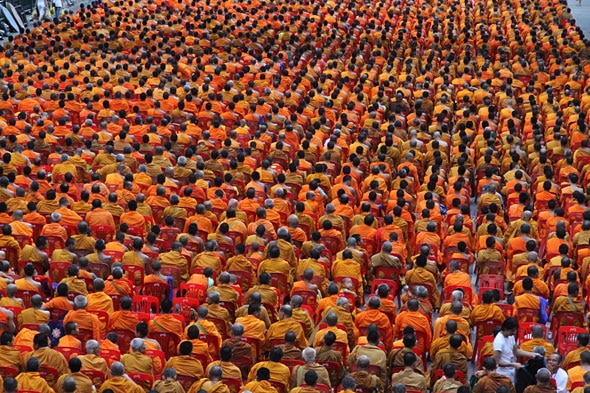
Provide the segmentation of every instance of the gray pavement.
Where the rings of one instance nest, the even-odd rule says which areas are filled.
[[[586,38],[590,38],[590,0],[568,0],[568,4],[570,7],[572,15],[576,21],[576,25],[580,27],[583,31]]]

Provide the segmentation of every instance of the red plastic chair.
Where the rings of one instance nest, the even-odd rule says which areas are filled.
[[[193,375],[179,374],[177,374],[176,381],[180,383],[186,392],[188,392],[190,388],[195,382],[199,380],[199,378]]]
[[[142,287],[145,275],[145,269],[143,266],[128,264],[125,265],[123,265],[123,269],[128,272],[128,278],[134,286]]]
[[[152,374],[142,373],[135,372],[135,373],[128,372],[127,374],[135,383],[143,388],[147,391],[151,390],[151,386],[152,387],[154,382],[154,378]]]
[[[18,258],[20,253],[20,249],[16,247],[0,247],[0,250],[5,252],[5,256],[6,260],[10,262],[11,267],[15,268],[15,270],[18,266]],[[50,255],[50,249],[46,252]],[[63,239],[59,238],[62,242],[63,244]]]
[[[186,297],[190,298],[197,299],[201,302],[204,302],[207,295],[207,289],[204,285],[196,284],[182,283],[184,284],[180,284],[180,297]]]
[[[111,364],[115,361],[119,361],[121,356],[121,352],[117,350],[107,349],[102,348],[100,352],[100,357],[104,359],[109,367],[110,369]],[[128,340],[130,342],[132,338]],[[121,335],[119,335],[120,339]]]
[[[466,302],[470,304],[472,304],[474,297],[473,289],[471,287],[459,286],[449,286],[444,288],[443,289],[443,296],[444,302],[449,302],[451,298],[451,295],[454,290],[460,289],[463,291],[464,295],[464,302]]]
[[[291,297],[298,295],[302,297],[303,299],[303,304],[315,307],[317,306],[317,292],[310,290],[295,290],[291,292]]]
[[[141,294],[155,297],[161,301],[165,299],[169,296],[170,290],[170,285],[158,282],[152,282],[150,283],[145,283],[142,288]]]
[[[12,234],[13,238],[18,242],[21,249],[24,248],[25,245],[31,245],[33,244],[32,237],[30,236],[24,235]]]
[[[145,355],[151,358],[152,360],[154,374],[157,375],[162,373],[164,369],[164,366],[166,362],[166,357],[165,353],[161,350],[151,349],[146,349]],[[158,365],[157,369],[156,365]]]
[[[490,320],[486,321],[480,322],[475,325],[476,333],[476,339],[473,351],[472,361],[474,361],[479,348],[481,344],[481,340],[483,337],[493,335],[494,328],[502,325],[502,321],[496,320]]]
[[[557,332],[557,336],[553,336],[555,341],[556,346],[561,353],[568,353],[573,350],[577,348],[577,338],[580,333],[587,333],[587,329],[582,327],[560,326]]]
[[[173,304],[173,311],[178,314],[182,315],[186,321],[192,321],[191,314],[191,309],[197,310],[200,304],[199,300],[194,298],[173,298],[172,302]]]
[[[94,386],[99,387],[103,384],[106,379],[106,377],[105,373],[99,370],[93,369],[81,369],[80,372],[88,377],[92,382]]]
[[[156,340],[160,345],[162,349],[167,355],[169,358],[176,355],[177,351],[177,347],[180,341],[180,339],[178,335],[174,333],[162,332],[154,332],[149,334],[149,338]]]
[[[163,265],[160,272],[163,275],[172,277],[173,281],[173,289],[178,289],[182,281],[180,268],[179,268],[175,266],[167,266]]]
[[[47,382],[50,387],[55,387],[56,384],[60,374],[58,370],[56,368],[49,366],[45,365],[41,365],[38,370],[41,377]]]
[[[22,299],[25,306],[25,308],[27,308],[31,307],[31,297],[40,293],[36,291],[24,290],[17,290],[15,297],[17,298],[21,298]]]
[[[161,250],[163,252],[170,250],[173,242],[175,241],[177,237],[181,232],[178,228],[163,228],[160,232],[159,237],[163,240],[165,249]]]
[[[500,290],[500,292],[504,293],[504,276],[500,275],[484,274],[480,276],[480,287],[491,288]]]
[[[103,252],[106,256],[110,256],[112,260],[113,264],[115,262],[121,262],[123,258],[124,254],[122,251],[114,250],[104,250]]]
[[[58,347],[53,347],[53,349],[60,353],[69,361],[71,357],[77,356],[84,353],[80,348],[74,347],[64,347],[56,346]]]
[[[228,271],[228,273],[235,275],[237,279],[237,282],[240,286],[244,292],[246,292],[252,287],[253,283],[252,272],[245,271],[241,270],[231,270],[233,271]]]
[[[584,314],[580,312],[561,312],[554,314],[551,321],[550,330],[553,338],[555,338],[559,327],[584,327],[585,320],[584,319]]]
[[[517,343],[521,344],[526,341],[532,339],[532,327],[537,325],[538,326],[542,326],[544,333],[544,337],[546,337],[546,329],[547,331],[546,325],[537,323],[527,322],[520,322],[518,330]]]
[[[271,278],[271,282],[270,285],[278,289],[281,293],[283,295],[287,294],[289,289],[288,284],[288,278],[286,274],[278,273],[272,273],[270,274]]]
[[[110,226],[100,225],[96,226],[90,226],[90,229],[93,237],[97,239],[102,239],[107,243],[111,241],[112,241],[113,236],[114,232],[114,228]]]
[[[117,344],[119,347],[120,352],[124,354],[129,352],[130,344],[131,340],[135,337],[135,332],[130,330],[122,329],[110,329],[110,331],[116,333],[118,336]],[[101,357],[106,358],[101,350]],[[119,357],[120,359],[120,354]]]
[[[540,313],[539,309],[529,308],[519,308],[514,310],[514,315],[521,324],[521,327],[523,322],[532,322],[530,323],[538,322],[539,320]]]
[[[508,318],[508,317],[512,317],[514,314],[514,309],[513,305],[505,303],[495,303],[495,305],[499,307],[502,311],[504,315]]]
[[[110,274],[111,270],[110,266],[108,264],[104,263],[89,263],[88,266],[89,271],[93,273],[99,278],[107,279]]]
[[[7,366],[0,366],[0,376],[4,379],[10,377],[14,378],[19,374],[19,370],[15,367]]]
[[[69,262],[63,262],[55,261],[50,263],[49,271],[49,275],[51,279],[54,283],[60,283],[63,279],[67,277],[67,273],[69,266],[73,263]]]
[[[221,382],[225,384],[228,388],[231,393],[237,393],[241,390],[242,382],[240,379],[232,378],[222,378]]]
[[[456,370],[456,372],[454,376],[454,379],[459,381],[464,384],[465,377],[464,373],[460,370]],[[444,374],[442,369],[438,369],[434,371],[434,381],[438,380],[442,378]]]

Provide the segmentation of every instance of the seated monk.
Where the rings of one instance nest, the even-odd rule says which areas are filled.
[[[23,370],[20,352],[18,349],[13,346],[15,337],[13,333],[9,332],[3,332],[0,336],[0,359],[3,365],[16,368],[19,372]]]
[[[66,230],[61,223],[61,214],[57,212],[53,212],[51,215],[51,223],[46,224],[42,229],[39,236],[49,236],[61,238],[63,240],[64,244],[68,237]]]
[[[232,378],[236,379],[241,380],[242,376],[241,370],[235,365],[231,362],[233,352],[231,347],[221,347],[219,354],[221,360],[214,361],[208,364],[207,369],[204,371],[207,375],[212,367],[221,367],[223,374],[224,378]]]
[[[64,374],[59,377],[55,385],[57,390],[64,393],[80,391],[95,391],[94,381],[81,372],[82,364],[79,358],[74,356],[69,360],[68,365],[70,370],[70,374]]]
[[[302,360],[302,351],[297,345],[297,335],[292,331],[287,331],[284,336],[283,343],[277,346],[279,348],[283,351],[283,360]]]
[[[290,305],[284,305],[280,307],[278,314],[279,320],[271,325],[266,334],[266,343],[267,347],[271,347],[271,340],[276,339],[282,339],[287,331],[293,331],[297,337],[297,343],[300,348],[304,348],[308,346],[308,342],[303,330],[301,324],[292,318],[292,309]]]
[[[153,368],[152,359],[145,355],[146,349],[146,345],[141,338],[135,338],[131,340],[130,347],[130,353],[126,354],[121,357],[121,362],[125,367],[128,372],[138,372],[153,375]]]
[[[420,285],[428,285],[427,287],[429,291],[431,302],[434,308],[440,308],[440,296],[438,291],[436,279],[430,271],[426,269],[427,259],[424,255],[419,255],[415,261],[415,268],[406,272],[406,284],[409,285],[415,284]]]
[[[537,371],[535,376],[536,380],[536,385],[531,385],[525,388],[524,393],[537,393],[550,392],[554,391],[553,385],[551,380],[553,379],[552,374],[550,370],[546,368],[542,368]]]
[[[105,381],[102,385],[99,392],[101,393],[108,389],[109,389],[115,393],[145,393],[144,389],[140,386],[136,384],[130,379],[126,376],[125,372],[125,368],[122,362],[114,361],[111,366],[111,378]]]
[[[253,393],[278,393],[277,391],[270,382],[270,371],[267,367],[262,367],[257,370],[256,379],[248,383],[243,386],[242,391],[250,391]]]
[[[214,240],[208,240],[205,244],[205,250],[194,257],[192,261],[190,266],[191,270],[197,267],[203,268],[210,267],[216,272],[217,276],[221,274],[223,267],[224,261],[222,258],[221,254],[217,252],[217,242]]]
[[[356,344],[348,342],[348,336],[346,331],[344,331],[337,327],[339,322],[338,315],[334,312],[330,311],[323,319],[326,323],[327,327],[320,329],[314,334],[313,333],[309,340],[313,340],[313,347],[317,348],[322,344],[323,338],[326,333],[331,332],[335,334],[337,342],[346,344],[346,349],[343,355],[344,361],[348,358],[350,345],[354,346]]]
[[[78,263],[78,254],[74,251],[76,251],[76,242],[74,238],[70,237],[66,241],[63,249],[55,249],[51,256],[51,261],[54,262],[60,261],[61,262],[65,262]]]
[[[49,266],[49,259],[48,255],[45,251],[48,246],[47,238],[43,236],[39,236],[36,240],[34,246],[30,245],[25,245],[20,255],[21,260],[25,260],[31,263],[35,263],[35,267],[36,266],[42,265],[42,271],[39,271],[38,274],[42,274],[48,270]]]
[[[56,368],[60,374],[64,374],[69,371],[65,357],[60,353],[48,347],[48,336],[42,333],[39,333],[34,336],[33,345],[34,351],[23,354],[23,362],[25,363],[32,358],[36,358],[44,365]]]
[[[172,368],[168,368],[164,370],[164,371],[160,380],[156,380],[153,385],[152,390],[166,392],[171,392],[180,393],[184,392],[184,388],[177,379],[177,371]]]
[[[451,320],[455,320],[457,323],[459,332],[465,337],[470,337],[470,326],[469,321],[462,317],[463,305],[461,302],[455,301],[451,305],[451,314],[445,316],[436,320],[432,337],[435,339],[439,338],[443,333],[443,331],[446,321]]]
[[[416,347],[417,341],[413,328],[411,326],[407,326],[404,331],[402,342],[403,347],[399,348],[395,344],[393,350],[389,353],[387,361],[387,367],[390,369],[404,367],[404,354],[410,352],[414,353],[414,348]],[[422,359],[417,358],[413,366],[412,365],[413,369],[418,371],[424,375],[424,365]]]
[[[545,340],[545,331],[541,325],[534,325],[531,329],[531,339],[520,343],[520,348],[524,351],[533,352],[534,347],[541,347],[545,348],[546,358],[549,358],[555,351],[555,347],[549,342]]]
[[[220,301],[226,303],[230,303],[234,305],[234,309],[236,309],[238,305],[238,300],[239,294],[235,289],[231,287],[230,283],[231,277],[228,272],[222,272],[218,277],[218,285],[211,286],[207,290],[208,293],[215,291],[219,293]]]
[[[157,283],[165,285],[169,285],[168,276],[166,276],[161,273],[162,265],[160,261],[155,258],[151,263],[151,274],[146,275],[144,278],[144,284],[153,283]]]
[[[251,345],[243,341],[242,337],[244,333],[244,326],[237,322],[232,325],[231,332],[231,337],[223,341],[222,347],[228,347],[232,349],[233,356],[236,358],[249,358],[255,361],[255,353],[254,353]]]
[[[79,273],[80,269],[78,265],[73,264],[68,267],[68,277],[64,278],[60,283],[64,283],[68,285],[69,292],[77,294],[87,295],[88,293],[87,287],[85,281],[78,278]]]
[[[33,279],[33,277],[36,273],[34,265],[30,264],[25,265],[23,270],[25,277],[15,280],[14,284],[15,284],[18,291],[28,291],[41,292],[42,288],[41,283]]]
[[[458,370],[462,371],[466,376],[468,372],[467,360],[466,356],[459,351],[459,349],[463,343],[463,337],[458,334],[453,334],[448,339],[449,343],[449,347],[438,351],[437,355],[431,365],[429,377],[430,385],[432,387],[436,381],[434,374],[436,370],[441,369],[447,364],[451,364]]]
[[[221,367],[212,367],[209,372],[209,378],[203,378],[193,383],[187,393],[195,393],[199,392],[204,391],[208,393],[230,393],[230,391],[226,384],[222,381],[223,373]]]
[[[451,298],[444,303],[441,307],[439,311],[439,317],[442,317],[451,314],[451,307],[453,302],[457,301],[463,303],[463,310],[461,316],[465,319],[469,321],[472,309],[470,303],[466,304],[463,302],[464,294],[463,290],[459,288],[451,292]]]
[[[583,313],[583,305],[579,297],[579,285],[575,282],[569,282],[567,289],[567,296],[561,296],[554,299],[553,310],[553,315],[556,316],[561,312]]]
[[[228,310],[220,305],[220,294],[216,291],[212,291],[207,294],[207,316],[203,317],[211,320],[203,320],[203,318],[199,317],[199,325],[208,326],[213,325],[216,329],[207,328],[204,333],[208,332],[217,335],[219,338],[219,345],[217,345],[216,351],[218,351],[221,346],[222,337],[229,337],[231,326],[230,321],[235,318],[229,316],[231,315]],[[218,321],[217,325],[213,324],[213,317]],[[204,330],[199,326],[198,326],[200,330]]]
[[[175,369],[180,374],[193,376],[197,378],[202,378],[204,374],[204,370],[203,365],[200,360],[192,356],[193,352],[193,346],[192,342],[187,340],[180,343],[178,354],[180,355],[171,357],[168,360],[165,365],[165,369],[171,368]]]
[[[291,373],[288,367],[281,363],[281,360],[283,356],[282,348],[274,347],[270,351],[269,360],[256,363],[251,369],[248,375],[247,381],[250,382],[254,380],[257,374],[258,369],[265,367],[270,370],[271,376],[271,380],[282,384],[286,392],[290,384],[290,379]]]
[[[120,301],[120,310],[115,312],[110,315],[108,327],[107,331],[111,331],[117,329],[126,330],[134,334],[137,325],[140,321],[136,316],[131,313],[132,309],[132,299],[127,296],[123,296]]]
[[[111,316],[114,312],[114,307],[112,298],[104,292],[105,285],[103,278],[96,278],[93,282],[93,288],[94,292],[87,295],[87,303],[88,301],[87,310],[94,310],[103,311],[107,313]],[[101,334],[106,334],[107,330],[106,322],[100,321],[101,325]]]
[[[590,335],[587,333],[580,333],[577,337],[577,348],[568,352],[564,360],[563,365],[563,369],[567,370],[572,367],[572,364],[580,362],[580,356],[582,352],[588,350],[588,345],[590,342]]]
[[[371,297],[368,302],[366,310],[357,315],[354,323],[361,333],[371,324],[375,324],[378,328],[382,339],[385,345],[385,347],[388,351],[392,349],[394,336],[393,332],[393,328],[389,319],[385,314],[380,311],[381,305],[380,297]],[[430,339],[428,340],[428,347],[430,344]],[[396,326],[397,324],[397,317],[396,319]]]
[[[487,290],[482,293],[482,304],[478,305],[474,307],[471,313],[470,319],[473,326],[486,321],[493,320],[503,322],[506,318],[502,311],[499,307],[494,304],[494,295],[492,291]]]
[[[106,360],[100,356],[100,352],[101,348],[99,342],[95,340],[87,340],[85,347],[86,353],[83,355],[77,355],[78,359],[82,362],[82,369],[86,369],[99,371],[104,373],[107,377],[111,374]],[[100,388],[100,385],[97,387]]]
[[[123,279],[123,269],[114,263],[112,271],[112,276],[105,281],[105,286],[104,291],[107,295],[128,296],[132,296],[132,289],[129,284],[128,281]]]
[[[200,360],[203,365],[203,370],[206,365],[212,361],[212,358],[210,354],[209,345],[204,341],[200,339],[200,331],[194,324],[187,329],[186,336],[186,340],[180,342],[177,349],[180,349],[180,346],[183,342],[188,341],[192,343],[192,356]]]
[[[462,345],[458,348],[458,352],[462,354],[467,358],[471,358],[473,353],[473,349],[469,339],[469,337],[464,337],[458,329],[457,321],[452,319],[446,321],[445,326],[445,334],[438,338],[433,340],[429,353],[430,353],[432,357],[435,357],[437,353],[441,350],[449,348],[449,340],[452,335],[457,334],[461,335],[463,339]]]
[[[46,379],[39,374],[39,370],[41,363],[38,358],[32,357],[27,360],[26,365],[26,371],[17,375],[15,381],[17,384],[19,391],[28,390],[43,393],[53,393],[55,392],[49,385]],[[17,388],[13,391],[16,392]]]
[[[182,244],[178,241],[174,241],[171,246],[171,250],[165,253],[160,254],[159,258],[162,266],[169,266],[176,267],[180,269],[180,275],[183,282],[188,280],[189,276],[189,268],[187,260],[182,254]]]
[[[65,335],[59,339],[58,347],[69,347],[81,349],[82,344],[80,340],[76,337],[79,333],[79,331],[77,323],[71,321],[67,323],[66,322],[65,327]]]
[[[172,302],[167,298],[161,302],[160,306],[161,310],[161,314],[157,316],[150,320],[149,325],[149,329],[150,333],[156,333],[163,332],[168,333],[177,334],[180,340],[180,333],[183,329],[183,325],[182,322],[172,316]],[[168,349],[164,348],[164,352]]]
[[[515,316],[518,316],[519,310],[522,308],[530,310],[534,310],[534,322],[538,322],[539,318],[540,310],[541,305],[540,298],[532,293],[533,287],[533,280],[529,277],[527,277],[522,280],[522,287],[524,291],[523,295],[516,296],[514,304]]]
[[[412,326],[417,330],[422,332],[425,338],[425,342],[420,344],[420,349],[424,352],[429,350],[432,339],[431,325],[429,319],[421,313],[419,312],[420,302],[416,299],[410,299],[407,303],[408,311],[402,311],[396,318],[394,326],[395,326],[395,337],[401,337],[402,330],[407,326]]]
[[[364,389],[376,392],[377,393],[384,393],[384,388],[381,378],[375,377],[371,374],[368,371],[371,364],[369,357],[365,355],[362,355],[357,358],[356,364],[357,368],[356,371],[351,373],[350,377],[354,379],[357,389]],[[413,353],[410,354],[415,357]],[[409,353],[404,356],[410,355]],[[418,390],[425,391],[421,389]]]
[[[43,310],[43,299],[40,295],[36,294],[31,297],[31,307],[26,309],[19,313],[17,320],[18,326],[22,326],[24,324],[47,324],[50,319],[50,315],[49,311]]]
[[[64,318],[63,323],[65,324],[71,321],[77,321],[79,328],[85,329],[87,331],[91,332],[92,339],[96,340],[100,340],[100,333],[101,325],[98,316],[90,313],[86,310],[87,306],[87,298],[83,295],[77,295],[74,299],[75,310],[69,311]]]
[[[18,289],[15,284],[8,284],[6,288],[6,296],[2,296],[0,300],[0,307],[19,307],[24,308],[24,302],[21,298],[17,298],[16,296]]]

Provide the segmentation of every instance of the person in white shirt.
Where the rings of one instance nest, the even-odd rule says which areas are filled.
[[[515,370],[524,366],[520,363],[516,362],[516,358],[520,356],[527,357],[533,357],[542,356],[537,353],[520,350],[515,342],[515,338],[518,328],[518,322],[516,318],[510,317],[505,320],[502,325],[501,330],[496,336],[493,342],[494,357],[498,365],[497,373],[509,377],[514,382]]]
[[[549,358],[547,362],[548,368],[551,373],[551,377],[555,379],[556,383],[556,387],[557,393],[567,393],[567,389],[568,375],[566,371],[561,368],[563,358],[562,355],[555,351]]]

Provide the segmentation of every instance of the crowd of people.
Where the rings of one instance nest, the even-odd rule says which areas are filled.
[[[91,3],[8,39],[0,51],[0,291],[0,384],[6,392],[125,393],[147,391],[187,393],[347,393],[590,392],[590,355],[586,310],[590,274],[589,145],[590,74],[589,47],[565,0],[364,0],[289,1],[109,0]]]

